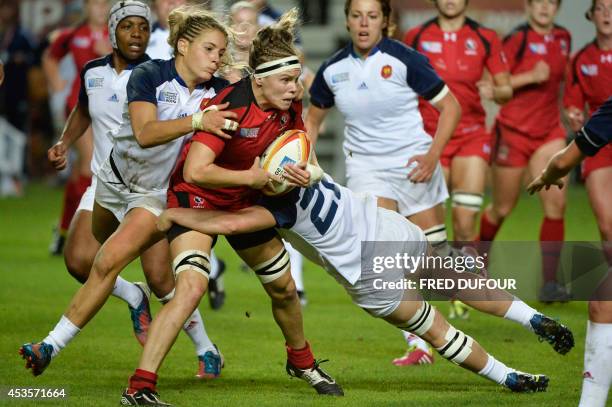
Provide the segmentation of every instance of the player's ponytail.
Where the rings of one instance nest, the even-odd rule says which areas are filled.
[[[299,12],[297,8],[293,8],[280,17],[279,21],[272,25],[263,28],[259,30],[251,46],[249,58],[249,64],[252,70],[264,63],[288,57],[301,55],[294,44],[294,33],[299,23]]]
[[[383,17],[387,22],[386,27],[383,28],[382,32],[384,37],[392,37],[397,27],[391,21],[391,12],[392,14],[391,0],[377,0],[380,4],[383,15]],[[344,8],[345,17],[348,18],[350,8],[352,4],[352,0],[346,0]]]

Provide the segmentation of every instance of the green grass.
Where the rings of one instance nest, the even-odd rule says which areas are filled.
[[[397,405],[433,406],[575,406],[579,400],[586,320],[586,303],[549,306],[536,305],[547,314],[559,317],[574,330],[577,346],[568,356],[561,357],[521,327],[504,320],[472,312],[470,320],[456,322],[457,327],[469,333],[501,360],[517,369],[550,374],[551,384],[547,394],[515,395],[436,356],[434,366],[401,368],[391,365],[390,360],[404,352],[403,340],[395,329],[357,309],[338,285],[320,269],[308,264],[304,275],[310,303],[304,312],[305,330],[317,357],[332,359],[324,367],[338,379],[347,395],[340,399],[319,398],[301,381],[289,379],[284,371],[285,352],[281,335],[271,317],[269,302],[255,277],[238,270],[238,262],[223,241],[217,252],[229,265],[226,281],[228,296],[225,308],[212,313],[205,299],[200,307],[210,335],[225,355],[226,366],[220,379],[210,382],[195,380],[196,360],[190,341],[182,333],[160,371],[159,389],[164,399],[180,406],[211,405],[215,406],[362,405],[390,406]],[[78,286],[65,270],[62,259],[48,256],[47,248],[51,227],[59,211],[61,191],[38,185],[28,187],[26,199],[0,200],[0,387],[66,387],[70,397],[62,402],[55,400],[37,404],[87,406],[116,405],[129,376],[138,363],[141,349],[132,336],[127,306],[112,297],[101,312],[40,377],[33,378],[16,352],[21,343],[42,339],[58,320]],[[537,240],[541,213],[537,199],[523,197],[516,211],[503,227],[499,237],[506,240]],[[583,188],[570,189],[566,235],[568,240],[598,240],[597,230]],[[142,272],[133,263],[122,275],[131,280],[142,280]],[[9,401],[0,396],[0,405],[35,405],[28,401]],[[446,312],[446,304],[441,302],[439,307]]]

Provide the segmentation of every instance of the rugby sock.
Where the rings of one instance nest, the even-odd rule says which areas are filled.
[[[284,241],[284,245],[288,252],[290,257],[291,269],[291,274],[294,280],[296,286],[296,290],[299,291],[304,292],[303,275],[303,259],[301,254],[288,243],[289,242]]]
[[[515,297],[505,315],[504,316],[505,319],[516,322],[520,324],[531,331],[533,331],[530,321],[537,311],[516,297]]]
[[[493,241],[501,226],[502,222],[496,225],[490,220],[486,214],[486,210],[482,212],[481,219],[480,228],[480,232],[479,241]]]
[[[80,176],[75,180],[68,180],[65,187],[62,214],[60,224],[60,233],[65,233],[69,228],[72,219],[77,209],[81,199],[87,188],[91,183],[91,177]]]
[[[294,366],[300,369],[308,369],[313,367],[314,363],[314,357],[311,351],[310,345],[306,341],[306,346],[301,349],[294,349],[287,345],[286,344],[287,357],[289,362]]]
[[[440,224],[424,230],[424,233],[428,242],[429,242],[434,250],[436,255],[443,257],[450,256],[452,249],[447,240],[447,236],[445,224]]]
[[[68,318],[63,315],[60,320],[54,328],[42,342],[50,344],[53,348],[52,356],[54,359],[63,348],[67,346],[70,341],[80,332],[80,328],[73,324]]]
[[[489,354],[487,362],[485,366],[478,374],[491,380],[501,385],[505,383],[507,375],[514,370],[509,368],[506,365],[499,361]]]
[[[612,380],[612,345],[612,324],[608,323],[597,323],[588,321],[585,345],[584,367],[582,393],[579,405],[579,407],[605,407],[609,390]]]
[[[183,329],[195,346],[196,350],[196,355],[204,355],[206,351],[211,350],[216,353],[214,345],[211,341],[206,332],[204,322],[198,309],[196,308],[192,315],[188,318],[186,323],[184,324]]]
[[[562,247],[562,243],[541,243],[542,261],[542,270],[544,283],[556,281],[557,270]],[[564,219],[553,219],[545,217],[542,223],[540,233],[540,242],[562,242],[564,239]]]
[[[155,373],[140,369],[136,369],[133,375],[129,377],[128,388],[128,393],[133,394],[137,392],[146,388],[156,392],[157,374]]]
[[[431,348],[429,344],[425,341],[419,337],[411,333],[406,331],[402,331],[402,332],[407,343],[409,347],[411,346],[415,346],[419,349],[431,355],[433,353]]]
[[[118,276],[115,283],[112,293],[112,295],[121,299],[128,303],[132,308],[137,308],[143,298],[143,292],[134,284],[125,280],[122,277]]]
[[[219,260],[216,255],[213,249],[211,249],[210,256],[210,262],[211,270],[209,275],[209,279],[213,279],[217,278],[220,269],[220,265]]]

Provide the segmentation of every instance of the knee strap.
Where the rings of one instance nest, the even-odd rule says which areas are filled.
[[[472,350],[471,348],[473,341],[471,337],[458,330],[451,325],[445,336],[446,343],[441,347],[436,349],[441,356],[456,364],[460,364],[464,362],[466,358],[470,355]]]
[[[431,306],[427,301],[423,301],[422,305],[412,318],[403,326],[398,327],[403,330],[408,331],[416,335],[421,336],[425,334],[429,330],[433,324],[435,316],[435,307]]]
[[[206,252],[198,250],[187,250],[177,255],[173,262],[173,272],[176,279],[179,273],[187,270],[191,270],[200,273],[207,279],[209,278],[210,270],[210,257]]]
[[[452,193],[452,207],[460,207],[471,210],[476,211],[480,211],[481,208],[484,201],[483,194],[463,192],[459,191]]]
[[[263,284],[267,284],[281,277],[285,273],[290,270],[290,259],[287,250],[283,247],[273,258],[257,265],[252,268],[262,283]]]

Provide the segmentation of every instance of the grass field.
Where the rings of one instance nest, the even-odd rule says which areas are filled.
[[[586,303],[547,306],[532,304],[551,316],[558,317],[574,330],[577,347],[566,356],[559,356],[550,347],[516,324],[472,311],[470,320],[456,322],[456,326],[471,335],[502,361],[521,370],[549,374],[551,381],[548,393],[521,395],[513,394],[436,356],[436,363],[432,366],[405,368],[394,367],[389,361],[404,351],[403,341],[397,330],[357,309],[338,285],[320,269],[308,264],[305,273],[305,282],[310,302],[304,311],[305,330],[317,357],[331,359],[323,366],[343,385],[346,396],[340,399],[320,398],[304,383],[296,379],[290,380],[284,371],[285,355],[281,334],[272,319],[268,300],[255,277],[239,271],[237,258],[222,241],[217,252],[230,266],[226,278],[227,302],[221,311],[211,312],[206,298],[200,306],[209,334],[225,355],[226,366],[220,379],[203,383],[194,378],[197,364],[193,349],[186,336],[182,333],[160,371],[159,388],[162,398],[179,406],[282,406],[305,405],[345,406],[349,405],[380,406],[408,405],[421,406],[576,406],[579,400],[586,320]],[[30,185],[25,199],[0,200],[0,388],[19,387],[67,388],[70,397],[63,401],[14,401],[0,395],[0,404],[22,406],[39,404],[81,406],[116,405],[131,373],[137,364],[141,349],[132,335],[128,311],[124,303],[112,297],[97,316],[40,377],[33,378],[16,352],[21,343],[42,339],[58,320],[78,286],[65,270],[62,259],[48,256],[47,248],[51,227],[59,212],[61,191],[40,185]],[[569,193],[566,233],[567,240],[598,240],[598,233],[583,189],[575,186]],[[537,240],[541,213],[537,199],[523,197],[516,211],[500,232],[500,240]],[[143,280],[142,271],[133,263],[122,275],[130,280]],[[446,312],[446,303],[438,306]]]

